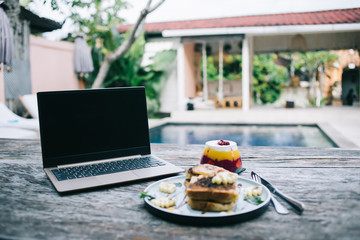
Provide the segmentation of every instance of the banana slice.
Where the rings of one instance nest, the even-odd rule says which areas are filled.
[[[260,196],[262,192],[262,190],[263,190],[261,186],[251,186],[244,189],[244,195],[247,196]]]
[[[176,205],[176,201],[167,197],[162,197],[160,198],[159,198],[151,200],[151,203],[162,208],[168,208]]]
[[[170,194],[176,191],[176,185],[172,183],[166,182],[161,182],[159,185],[159,190],[162,192]]]
[[[222,172],[218,172],[212,179],[212,183],[217,184],[222,184],[226,185],[227,184],[231,184],[237,181],[238,176],[236,174],[226,171]]]

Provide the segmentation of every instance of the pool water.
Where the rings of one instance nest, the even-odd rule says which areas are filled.
[[[223,139],[235,141],[240,146],[283,146],[306,147],[336,147],[338,146],[315,125],[223,125],[215,124],[211,125],[199,124],[167,124],[162,126],[154,128],[150,130],[150,139],[151,143],[166,143],[182,145],[191,144],[204,144],[206,141],[219,139]]]

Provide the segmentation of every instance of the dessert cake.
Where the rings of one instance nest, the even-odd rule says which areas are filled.
[[[240,154],[236,143],[232,141],[216,140],[207,142],[201,159],[201,164],[209,164],[218,166],[228,170],[232,172],[236,172],[237,170],[241,169],[242,164]]]

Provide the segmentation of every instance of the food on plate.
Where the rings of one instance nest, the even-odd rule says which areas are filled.
[[[176,201],[175,200],[168,197],[162,197],[160,198],[153,199],[152,198],[151,203],[159,207],[164,208],[168,208],[176,205]]]
[[[218,212],[223,211],[227,211],[235,207],[236,205],[236,201],[233,201],[229,203],[219,203],[208,201],[195,200],[189,199],[188,202],[189,205],[192,209],[204,211]]]
[[[172,193],[176,191],[176,185],[173,183],[165,182],[161,182],[159,185],[159,190],[162,192],[171,194]]]
[[[212,183],[220,184],[224,184],[224,185],[228,184],[232,184],[232,183],[236,182],[237,178],[238,178],[236,174],[229,172],[225,171],[223,172],[218,172],[212,179]]]
[[[237,187],[235,183],[227,184],[221,184],[213,183],[212,180],[213,177],[203,176],[196,177],[192,177],[192,178],[187,186],[186,191],[188,197],[194,200],[201,200],[212,201],[222,203],[228,203],[237,199],[238,197],[238,191]]]
[[[260,186],[249,186],[251,187],[244,188],[244,195],[247,196],[260,196],[262,192],[262,187]]]
[[[218,166],[228,170],[232,172],[236,172],[237,170],[241,169],[242,163],[239,151],[236,143],[232,141],[220,140],[207,141],[205,147],[201,160],[200,164],[209,164]]]
[[[187,168],[186,171],[186,175],[187,179],[191,179],[191,177],[196,176],[207,176],[211,177],[215,176],[217,172],[221,172],[226,171],[225,169],[213,165],[207,164],[199,164],[195,166],[190,168]]]
[[[226,211],[232,209],[236,204],[238,198],[239,192],[236,185],[237,175],[219,167],[207,164],[199,164],[199,165],[186,169],[186,175],[187,179],[185,180],[186,192],[188,199],[188,204],[192,209],[204,211]]]

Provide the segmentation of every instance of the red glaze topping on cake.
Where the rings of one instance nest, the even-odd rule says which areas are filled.
[[[221,140],[217,142],[217,144],[222,146],[225,145],[230,145],[230,142],[222,140]]]

